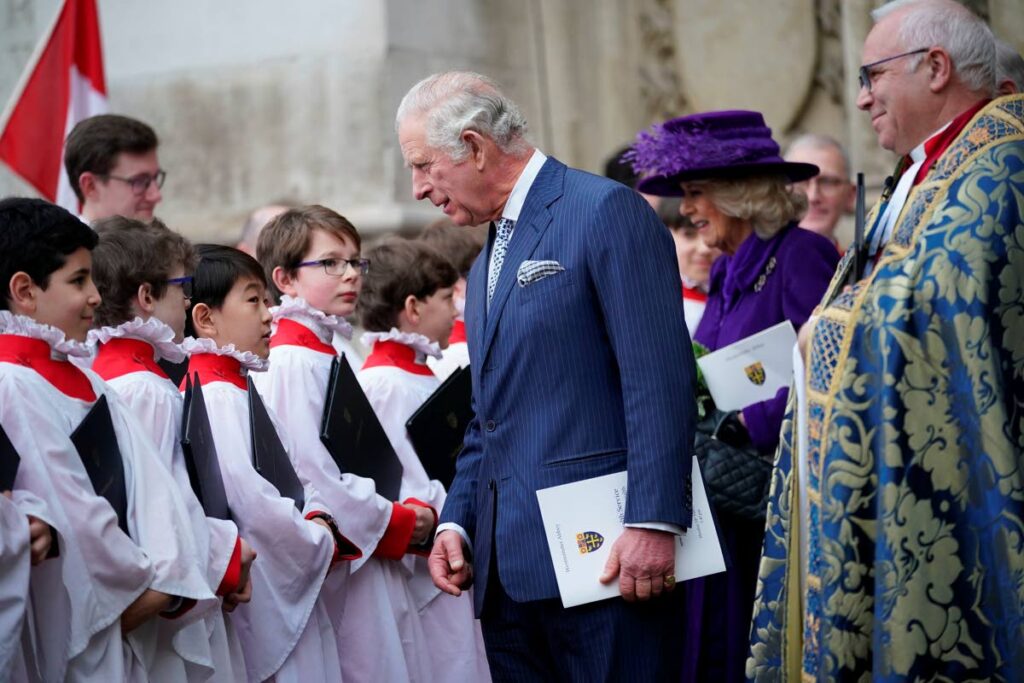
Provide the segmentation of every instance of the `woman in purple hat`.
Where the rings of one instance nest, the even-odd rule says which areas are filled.
[[[838,253],[826,238],[796,226],[806,207],[806,198],[790,190],[790,185],[818,174],[817,166],[783,161],[761,114],[747,111],[721,111],[675,118],[639,134],[632,152],[634,167],[644,176],[636,189],[646,194],[682,197],[680,212],[698,226],[706,243],[724,252],[712,268],[707,305],[694,339],[713,351],[787,320],[799,331],[826,290],[838,262]],[[749,633],[765,520],[748,519],[719,510],[719,525],[732,565],[728,572],[684,584],[689,615],[684,679],[698,681],[743,681],[749,646]],[[772,399],[747,406],[736,417],[757,450],[768,457],[776,450],[789,389],[783,389]]]

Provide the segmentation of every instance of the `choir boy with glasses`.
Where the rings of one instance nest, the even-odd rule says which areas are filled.
[[[326,207],[314,205],[288,210],[263,227],[256,252],[278,304],[273,310],[269,371],[254,378],[269,407],[277,413],[297,444],[292,458],[299,478],[316,486],[338,517],[342,532],[362,553],[349,563],[348,574],[332,577],[325,590],[331,616],[334,621],[345,681],[414,680],[422,678],[423,661],[406,657],[402,643],[423,642],[415,616],[414,598],[403,591],[389,591],[389,586],[400,585],[404,567],[399,563],[413,547],[430,540],[436,517],[435,512],[421,503],[389,501],[377,493],[373,480],[342,472],[319,437],[332,363],[337,356],[331,338],[351,338],[352,328],[345,318],[353,314],[370,261],[360,257],[361,236],[347,219]]]
[[[200,555],[206,557],[205,569],[211,588],[223,599],[226,612],[250,600],[249,570],[255,554],[231,521],[207,517],[191,486],[179,438],[183,409],[182,395],[158,363],[162,359],[176,363],[185,359],[181,347],[188,303],[192,293],[192,274],[198,256],[190,243],[155,218],[150,224],[121,217],[104,218],[93,225],[100,240],[93,253],[93,276],[102,297],[89,338],[98,348],[91,368],[109,384],[146,429],[157,448],[156,454],[171,472],[186,505]],[[191,625],[187,645],[198,656],[181,670],[170,669],[171,661],[159,672],[167,680],[207,680],[213,670],[216,680],[238,680],[245,677],[246,668],[237,634],[220,610],[209,610],[203,619]],[[171,653],[160,652],[163,660]]]
[[[113,216],[119,216],[144,221],[152,220],[156,206],[162,199],[161,189],[167,174],[160,167],[157,155],[158,139],[154,130],[145,123],[125,116],[106,114],[85,119],[75,125],[65,142],[64,164],[70,184],[81,204],[81,219],[87,223]]]

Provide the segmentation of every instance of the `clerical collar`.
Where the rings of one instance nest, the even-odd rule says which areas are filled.
[[[8,310],[1,310],[0,315],[0,334],[21,336],[45,341],[51,349],[51,353],[55,359],[64,360],[68,357],[86,357],[90,355],[90,349],[86,344],[68,339],[63,331],[55,327],[40,323],[29,317],[12,313]]]
[[[335,331],[347,340],[352,338],[352,326],[344,318],[329,314],[308,304],[303,298],[282,295],[280,305],[270,309],[273,317],[272,324],[272,333],[276,333],[278,323],[284,319],[290,319],[302,325],[312,331],[323,343],[328,344],[332,342]]]
[[[145,320],[139,317],[116,326],[107,326],[89,331],[88,343],[99,345],[106,344],[115,339],[134,339],[146,342],[152,347],[155,355],[154,360],[164,359],[172,363],[181,363],[185,358],[185,353],[179,344],[174,341],[175,334],[171,327],[156,317],[151,317]]]
[[[401,332],[396,327],[387,332],[367,332],[361,338],[362,343],[367,346],[373,346],[380,342],[393,341],[415,350],[417,362],[423,363],[428,355],[439,360],[442,356],[442,352],[438,343],[430,341],[426,336],[417,333]]]

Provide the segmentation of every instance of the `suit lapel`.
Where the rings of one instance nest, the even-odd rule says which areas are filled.
[[[482,365],[483,357],[479,352],[482,347],[486,317],[486,301],[487,273],[490,253],[495,236],[495,229],[493,223],[489,229],[487,243],[471,269],[467,285],[467,298],[465,312],[467,337],[471,350],[476,351]]]
[[[530,189],[511,238],[489,311],[484,300],[483,307],[486,312],[483,341],[479,357],[485,362],[501,316],[516,281],[519,265],[532,254],[552,219],[548,206],[561,195],[565,166],[550,157],[542,168]],[[485,266],[482,289],[486,298],[486,270]]]

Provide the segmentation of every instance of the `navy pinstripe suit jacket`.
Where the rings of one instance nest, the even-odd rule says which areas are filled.
[[[476,610],[481,612],[494,547],[502,586],[515,601],[527,601],[559,596],[535,494],[538,489],[625,470],[629,473],[625,522],[668,522],[688,528],[691,518],[688,491],[695,422],[695,364],[684,318],[678,269],[671,236],[642,197],[623,185],[567,167],[550,157],[531,186],[512,236],[489,312],[486,307],[487,263],[495,231],[469,274],[466,320],[476,417],[470,426],[440,521],[460,524],[473,540]],[[556,260],[566,269],[522,288],[516,273],[523,260]]]

